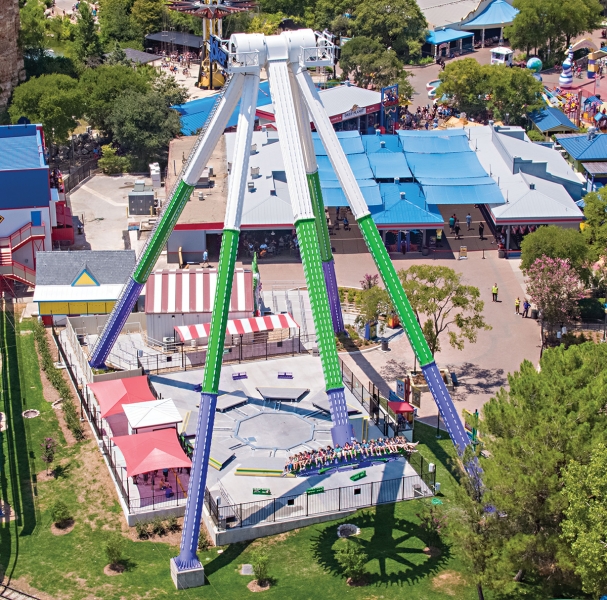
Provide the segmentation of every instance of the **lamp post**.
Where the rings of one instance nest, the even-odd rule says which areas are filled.
[[[175,348],[176,341],[175,328],[175,315],[172,315],[172,320],[173,338],[174,343],[173,347],[173,351]]]

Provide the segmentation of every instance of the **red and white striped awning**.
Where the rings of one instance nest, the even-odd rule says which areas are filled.
[[[290,314],[286,313],[271,315],[260,317],[255,317],[244,319],[227,320],[226,334],[230,335],[240,335],[277,329],[299,328],[299,326],[294,320]],[[176,326],[175,330],[181,341],[186,342],[195,339],[207,338],[209,335],[211,323],[200,324],[187,326]]]
[[[153,272],[146,283],[145,314],[198,313],[208,313],[212,312],[217,281],[217,269],[184,269],[182,270],[161,270]],[[253,314],[254,310],[253,289],[253,279],[251,270],[235,269],[230,300],[230,312],[241,312]]]

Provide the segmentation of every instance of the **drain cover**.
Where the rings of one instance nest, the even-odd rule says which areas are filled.
[[[40,415],[40,411],[33,409],[28,409],[22,413],[22,416],[29,419],[37,417]]]

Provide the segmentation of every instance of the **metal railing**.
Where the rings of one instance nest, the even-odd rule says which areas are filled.
[[[234,73],[248,70],[254,67],[259,67],[259,51],[229,53],[228,66],[230,72]]]
[[[97,168],[97,163],[98,159],[94,158],[80,166],[72,172],[64,176],[64,187],[66,195],[85,179],[92,175]]]
[[[371,506],[433,496],[435,483],[435,471],[375,482],[365,483],[330,489],[317,493],[303,493],[238,504],[218,504],[207,488],[205,492],[205,505],[215,525],[220,529],[227,529],[249,527],[264,523],[290,520],[317,515],[354,510]],[[421,462],[425,464],[422,457]]]
[[[0,265],[0,276],[3,276],[16,279],[26,284],[35,285],[36,278],[35,271],[18,262],[11,260],[9,264]]]
[[[13,233],[9,236],[0,238],[0,247],[5,248],[17,249],[22,244],[33,237],[45,237],[45,225],[43,222],[41,225],[35,226],[30,222]]]

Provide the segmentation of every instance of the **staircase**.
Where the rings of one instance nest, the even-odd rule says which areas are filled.
[[[45,236],[45,228],[44,224],[35,226],[30,222],[9,236],[0,238],[0,276],[16,280],[27,285],[35,285],[35,271],[32,269],[14,260],[12,253],[26,244],[38,240],[44,240]]]

